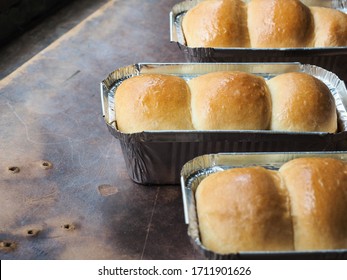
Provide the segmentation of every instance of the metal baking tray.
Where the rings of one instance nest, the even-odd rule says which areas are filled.
[[[315,48],[273,48],[269,49],[259,48],[203,48],[187,47],[182,28],[182,21],[184,14],[202,0],[193,0],[181,2],[173,6],[169,14],[170,20],[170,41],[178,44],[179,49],[182,51],[187,61],[192,62],[300,62],[304,64],[310,64],[322,67],[336,74],[347,84],[347,46],[343,47]],[[302,0],[302,2],[311,6],[319,6],[333,8],[347,13],[347,1],[325,0]],[[249,0],[243,0],[248,3]]]
[[[204,154],[224,152],[232,152],[319,151],[347,150],[347,114],[346,110],[347,98],[347,91],[344,83],[333,73],[312,65],[303,65],[298,63],[170,63],[140,63],[120,68],[111,73],[101,84],[101,99],[103,116],[109,130],[120,142],[125,161],[130,178],[137,183],[146,184],[179,184],[180,172],[181,167],[192,158]],[[268,79],[282,73],[295,71],[309,73],[322,80],[330,89],[334,97],[338,112],[338,133],[310,132],[284,132],[265,130],[211,130],[201,131],[197,130],[177,131],[147,131],[129,134],[120,132],[117,128],[116,115],[114,108],[114,94],[117,87],[122,81],[130,77],[144,73],[165,73],[179,76],[187,80],[202,74],[224,70],[237,70],[256,74]]]
[[[220,254],[212,251],[203,246],[200,237],[197,215],[195,200],[195,192],[200,182],[210,174],[220,171],[238,167],[261,166],[273,170],[278,170],[282,164],[295,158],[304,157],[330,157],[342,160],[347,163],[347,152],[301,152],[295,153],[288,152],[286,153],[232,153],[203,155],[195,158],[184,165],[181,171],[181,187],[182,191],[185,222],[188,226],[188,234],[192,243],[203,256],[208,259],[347,259],[347,249],[310,251],[276,251],[238,252],[227,254]]]

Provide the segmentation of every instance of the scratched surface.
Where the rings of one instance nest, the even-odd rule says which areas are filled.
[[[74,28],[54,42],[14,72],[0,81],[0,259],[198,259],[202,256],[191,246],[184,221],[180,186],[144,186],[135,184],[129,179],[119,144],[109,133],[102,118],[98,83],[116,68],[139,62],[172,62],[184,60],[176,45],[169,43],[169,11],[177,1],[149,1],[129,0],[125,1],[110,1]]]

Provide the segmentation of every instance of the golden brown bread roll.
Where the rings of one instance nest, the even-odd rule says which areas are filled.
[[[313,23],[312,16],[308,7],[298,0],[252,0],[248,5],[248,27],[250,40],[252,48],[270,48],[293,47],[306,47],[310,41],[312,35]]]
[[[182,22],[182,26],[187,44],[192,47],[240,47],[249,45],[249,41],[247,33],[246,12],[245,3],[241,0],[208,0],[200,3],[196,6],[188,11],[184,17]]]
[[[291,160],[283,164],[278,171],[269,170],[259,166],[234,168],[208,175],[198,185],[195,194],[199,231],[202,243],[206,248],[216,253],[225,254],[243,251],[260,251],[267,250],[274,251],[281,250],[285,251],[292,250],[298,251],[347,249],[347,166],[342,160],[326,157],[305,157]]]
[[[119,130],[126,133],[132,133],[147,130],[185,130],[193,128],[191,120],[190,109],[190,94],[188,86],[184,79],[177,76],[160,74],[143,74],[141,75],[132,77],[122,82],[115,92],[115,106],[117,125]]]
[[[279,75],[267,81],[268,86],[270,90],[272,101],[272,112],[271,129],[281,131],[313,132],[314,131],[335,133],[337,129],[337,117],[335,101],[329,89],[323,82],[311,75],[299,72],[292,72]]]
[[[186,45],[190,47],[228,47],[261,48],[286,48],[347,46],[347,15],[341,11],[331,8],[313,7],[303,3],[299,0],[253,0],[249,1],[235,0],[205,0],[198,3],[185,14],[182,21],[182,30],[186,40]]]
[[[268,129],[271,116],[271,98],[265,80],[261,77],[244,72],[232,71],[222,71],[220,72],[213,72],[199,76],[188,81],[191,93],[191,103],[192,119],[195,129],[202,130],[257,130]]]
[[[314,34],[314,38],[313,47],[326,47],[343,46],[347,46],[347,14],[337,10],[321,7],[311,7],[310,9],[312,13],[315,24]]]
[[[341,161],[329,158],[299,158],[288,162],[281,167],[279,171],[284,179],[286,186],[288,190],[291,203],[291,210],[293,218],[295,250],[313,250],[336,249],[347,248],[347,166]]]
[[[293,250],[293,238],[292,225],[290,213],[288,195],[281,179],[275,171],[271,171],[261,167],[252,167],[248,168],[237,168],[212,174],[202,180],[197,189],[196,194],[196,202],[200,233],[203,245],[208,249],[221,254],[233,253],[241,251],[259,251],[268,250],[272,251],[285,250]]]

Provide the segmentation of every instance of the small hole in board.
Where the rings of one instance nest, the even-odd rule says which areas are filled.
[[[26,235],[32,237],[37,236],[40,231],[41,230],[35,229],[28,229],[26,233]]]
[[[6,252],[14,250],[16,247],[16,243],[12,241],[4,241],[6,240],[0,242],[0,250],[6,251]]]
[[[14,174],[17,173],[21,172],[20,171],[20,168],[16,166],[10,166],[9,168],[8,166],[8,171],[9,171]]]
[[[10,242],[3,242],[3,247],[7,247],[7,248],[12,246],[12,243]]]
[[[41,164],[41,168],[46,169],[44,170],[50,169],[54,166],[53,165],[51,162],[44,160],[46,161],[42,161]]]
[[[66,224],[62,225],[62,228],[67,231],[71,231],[75,229],[75,226],[72,224]]]

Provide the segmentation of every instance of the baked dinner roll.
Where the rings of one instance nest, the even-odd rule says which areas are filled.
[[[200,130],[261,130],[269,128],[271,113],[271,98],[265,81],[262,77],[243,72],[233,71],[222,71],[220,72],[213,72],[199,76],[188,81],[191,93],[191,103],[192,119],[195,129]]]
[[[310,9],[299,0],[252,0],[248,5],[248,15],[247,19],[250,42],[252,48],[265,48],[298,47],[305,47],[311,39],[313,25],[313,21]]]
[[[291,203],[291,210],[293,218],[295,250],[313,250],[336,249],[347,248],[347,167],[342,161],[330,158],[300,158],[289,161],[278,170],[284,179],[289,195]]]
[[[260,251],[269,250],[273,251],[284,250],[293,250],[293,235],[288,196],[282,181],[277,172],[268,170],[261,167],[251,167],[247,168],[239,168],[231,169],[210,175],[201,181],[196,191],[196,204],[198,217],[199,227],[202,243],[206,248],[220,254],[224,254],[233,253],[241,251]]]
[[[267,81],[270,91],[272,99],[272,112],[271,129],[279,131],[313,132],[313,131],[322,132],[328,132],[333,133],[337,131],[337,115],[335,101],[329,89],[323,82],[311,75],[299,72],[293,72],[279,75]]]
[[[201,2],[187,12],[182,21],[182,26],[187,45],[193,47],[241,47],[249,45],[248,33],[246,19],[246,8],[245,3],[241,0],[208,0]]]
[[[132,77],[122,82],[115,92],[115,106],[117,126],[120,131],[127,133],[140,132],[146,130],[182,130],[193,129],[192,125],[190,111],[190,94],[188,86],[184,79],[177,76],[160,74],[140,74],[142,75]]]
[[[311,12],[313,16],[315,24],[314,35],[315,33],[313,45],[315,47],[326,47],[343,46],[347,46],[347,14],[337,10],[321,7],[311,7]]]

